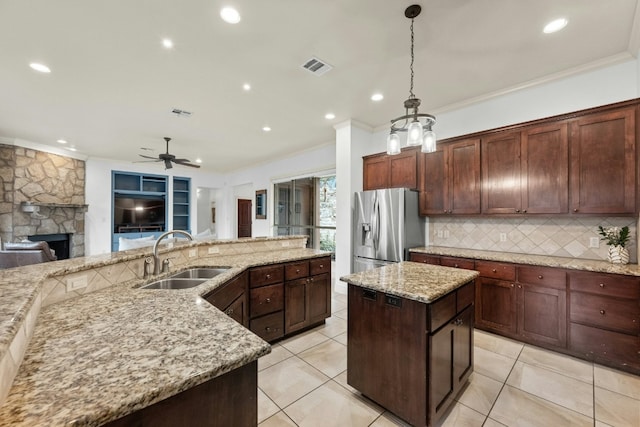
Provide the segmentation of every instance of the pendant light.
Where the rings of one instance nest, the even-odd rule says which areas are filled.
[[[411,5],[405,11],[405,16],[411,20],[411,44],[410,85],[409,98],[404,101],[405,115],[392,120],[391,123],[390,133],[387,140],[387,153],[391,155],[400,154],[400,143],[399,132],[407,132],[407,146],[422,146],[421,151],[425,153],[435,152],[436,148],[436,135],[432,128],[436,121],[435,116],[424,113],[419,113],[418,109],[421,102],[413,93],[414,77],[414,72],[413,68],[414,60],[414,19],[421,13],[421,7],[418,5]]]

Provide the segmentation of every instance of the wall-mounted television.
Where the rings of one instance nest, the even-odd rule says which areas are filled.
[[[164,231],[166,223],[166,201],[164,196],[149,196],[137,195],[135,196],[114,194],[114,232],[119,233],[153,231]]]

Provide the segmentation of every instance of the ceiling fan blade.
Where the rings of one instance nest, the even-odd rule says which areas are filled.
[[[149,156],[145,155],[139,154],[139,156],[147,159],[155,159],[153,160],[158,161],[161,160],[156,157]]]
[[[186,162],[187,163],[191,163],[190,160],[181,158],[179,159],[177,158],[172,160],[177,163],[182,163]]]
[[[192,167],[196,168],[200,168],[200,165],[195,164],[191,163],[188,159],[176,159],[173,161],[177,164]]]
[[[131,163],[154,163],[160,161],[158,160],[142,160],[138,161],[134,161]]]

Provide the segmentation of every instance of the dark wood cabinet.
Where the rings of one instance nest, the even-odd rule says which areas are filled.
[[[569,272],[569,301],[569,349],[582,357],[622,369],[630,369],[635,373],[640,373],[640,279],[632,277],[586,272]]]
[[[568,214],[569,180],[569,159],[568,128],[565,122],[526,128],[521,132],[521,163],[522,167],[521,182],[522,213],[539,214]]]
[[[469,139],[446,145],[439,146],[436,152],[422,155],[422,161],[425,165],[419,169],[424,171],[421,176],[420,215],[465,214],[480,214],[480,139]]]
[[[246,271],[208,294],[204,297],[207,301],[244,326],[249,328],[249,319],[247,299],[248,276]]]
[[[249,303],[249,329],[266,341],[272,341],[280,338],[284,336],[284,285],[285,271],[284,264],[276,264],[259,267],[254,267],[249,270],[249,290],[250,294]]]
[[[473,296],[474,286],[472,282],[430,304],[389,295],[349,284],[348,295],[349,316],[348,323],[347,381],[351,386],[411,424],[417,426],[435,425],[465,385],[473,370]]]
[[[440,256],[435,255],[431,255],[422,253],[410,252],[409,256],[409,260],[413,262],[418,262],[435,265],[440,265]]]
[[[476,281],[476,294],[478,295],[476,301],[476,323],[478,327],[492,331],[497,331],[511,335],[515,335],[517,330],[516,299],[515,281],[508,281],[484,277],[479,277]]]
[[[570,121],[571,167],[571,208],[573,213],[621,214],[634,213],[636,209],[636,169],[637,165],[636,140],[636,127],[635,120],[637,107],[628,107],[620,110],[587,115]]]
[[[285,282],[285,335],[322,322],[331,315],[331,290],[330,269],[331,261],[330,257],[325,257],[308,261],[306,267],[297,266],[294,270],[307,271],[308,276]]]
[[[371,190],[387,188],[403,188],[418,189],[418,149],[412,148],[401,151],[401,154],[391,156],[384,154],[379,154],[363,157],[363,190]]]
[[[521,183],[521,153],[520,132],[512,132],[510,133],[500,133],[483,138],[481,143],[482,161],[482,213],[489,214],[507,214],[520,213],[522,209],[521,193],[520,189]]]

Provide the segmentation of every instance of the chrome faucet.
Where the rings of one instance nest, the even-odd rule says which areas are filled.
[[[172,234],[179,234],[183,235],[189,239],[189,240],[193,241],[193,236],[189,233],[185,231],[181,230],[170,230],[165,232],[158,237],[153,246],[153,261],[154,265],[153,274],[157,276],[160,272],[161,265],[158,253],[158,247],[161,240],[166,237]]]

